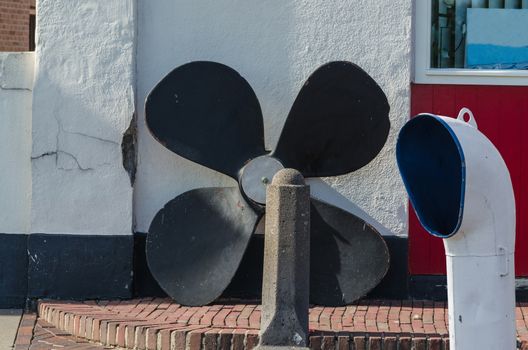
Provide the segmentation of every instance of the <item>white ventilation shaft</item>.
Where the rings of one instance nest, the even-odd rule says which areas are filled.
[[[515,323],[515,284],[514,261],[515,226],[515,203],[513,190],[508,169],[497,149],[478,129],[472,114],[468,109],[462,109],[457,119],[429,114],[421,114],[409,121],[400,132],[397,144],[397,162],[412,204],[423,227],[432,235],[443,238],[447,262],[450,350],[514,350],[516,346]]]

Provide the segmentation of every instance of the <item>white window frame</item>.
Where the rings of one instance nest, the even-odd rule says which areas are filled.
[[[415,10],[415,15],[414,38],[415,43],[414,56],[414,82],[420,84],[447,84],[470,85],[505,85],[528,86],[528,70],[503,70],[465,69],[455,68],[451,69],[445,68],[430,68],[431,32],[431,20],[432,0],[414,0]]]

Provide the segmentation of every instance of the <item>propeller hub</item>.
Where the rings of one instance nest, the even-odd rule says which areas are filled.
[[[266,200],[266,189],[277,172],[284,168],[284,167],[279,160],[270,156],[261,156],[253,159],[245,165],[241,172],[239,180],[241,189],[248,198],[257,203],[261,204],[265,204]]]

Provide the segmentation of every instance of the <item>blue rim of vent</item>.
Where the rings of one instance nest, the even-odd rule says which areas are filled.
[[[449,125],[441,118],[432,114],[419,114],[404,125],[399,134],[396,147],[396,152],[397,162],[402,179],[416,214],[421,224],[427,232],[434,236],[442,238],[447,238],[455,235],[461,226],[464,210],[466,175],[466,163],[462,147],[456,135]],[[455,168],[461,172],[456,176],[460,176],[460,184],[457,209],[457,213],[455,215],[454,208],[450,220],[455,223],[450,225],[446,232],[441,232],[436,225],[430,223],[436,221],[431,217],[437,213],[432,213],[432,209],[423,210],[424,205],[414,189],[414,184],[410,183],[408,174],[410,170],[405,168],[409,166],[404,159],[406,157],[403,153],[408,152],[409,145],[404,144],[410,141],[405,139],[407,133],[412,132],[412,128],[420,128],[420,124],[425,122],[430,124],[433,119],[436,125],[440,126],[449,133],[450,139],[455,147],[459,158],[456,162],[460,164]],[[456,215],[456,222],[451,218]],[[447,196],[444,192],[441,196]],[[421,177],[415,174],[414,177]],[[447,207],[446,203],[442,203]]]

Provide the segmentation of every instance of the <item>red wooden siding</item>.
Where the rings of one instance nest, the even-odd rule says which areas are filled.
[[[411,112],[413,116],[419,113],[427,112],[455,117],[462,107],[469,107],[473,112],[479,128],[497,147],[505,160],[510,172],[515,192],[517,217],[516,256],[515,260],[517,276],[528,276],[528,217],[527,213],[528,205],[528,87],[508,86],[427,85],[413,84],[411,90]],[[412,275],[446,274],[444,251],[442,240],[428,235],[420,225],[412,208],[410,212],[409,235],[409,270]]]

